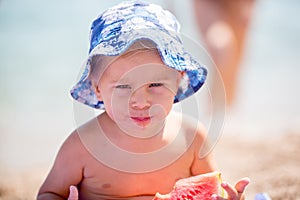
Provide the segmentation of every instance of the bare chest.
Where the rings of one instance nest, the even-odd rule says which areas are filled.
[[[156,192],[167,193],[171,191],[175,181],[181,178],[190,176],[190,170],[189,170],[192,159],[187,156],[183,156],[175,162],[169,165],[157,170],[148,172],[140,173],[126,172],[113,169],[105,165],[97,160],[93,159],[91,161],[84,170],[84,177],[80,186],[80,190],[81,195],[96,195],[92,198],[99,197],[103,197],[101,199],[117,199],[121,197],[148,196],[154,196]],[[138,163],[132,163],[132,165],[136,165]],[[140,162],[139,165],[143,165]]]

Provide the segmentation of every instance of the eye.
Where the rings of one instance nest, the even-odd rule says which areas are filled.
[[[118,85],[116,86],[115,87],[115,88],[120,89],[131,89],[131,86],[129,85]]]
[[[163,86],[163,83],[152,83],[148,86],[151,87],[159,87]]]

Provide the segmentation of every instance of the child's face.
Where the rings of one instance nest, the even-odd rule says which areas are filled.
[[[99,82],[96,86],[96,91],[98,99],[104,102],[106,111],[111,118],[119,125],[128,129],[144,129],[147,127],[155,126],[163,121],[172,108],[174,97],[177,93],[180,77],[181,76],[179,72],[164,65],[157,51],[151,50],[139,50],[122,55],[109,65],[100,78]]]

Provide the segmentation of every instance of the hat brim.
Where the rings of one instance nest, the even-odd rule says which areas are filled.
[[[157,49],[164,64],[176,70],[185,72],[185,76],[182,77],[182,84],[180,84],[178,91],[174,98],[174,103],[179,102],[192,95],[199,90],[206,80],[207,74],[206,68],[194,59],[192,55],[185,50],[180,38],[178,38],[178,34],[167,32],[162,29],[153,29],[150,28],[146,29],[139,29],[128,32],[122,32],[122,34],[116,34],[99,42],[99,43],[90,53],[84,65],[85,69],[79,81],[71,90],[71,96],[76,100],[93,108],[100,109],[105,109],[103,102],[98,100],[96,95],[93,90],[91,80],[89,79],[89,75],[91,68],[91,60],[94,55],[113,56],[117,56],[125,53],[137,40],[150,40],[155,44]]]

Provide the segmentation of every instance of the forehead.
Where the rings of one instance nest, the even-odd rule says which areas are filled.
[[[130,51],[117,58],[110,63],[107,67],[103,74],[103,77],[108,77],[117,81],[122,77],[127,76],[127,77],[138,76],[152,75],[154,77],[164,76],[164,74],[170,74],[170,71],[177,71],[166,66],[163,62],[157,50],[153,49],[140,49],[142,50]]]

